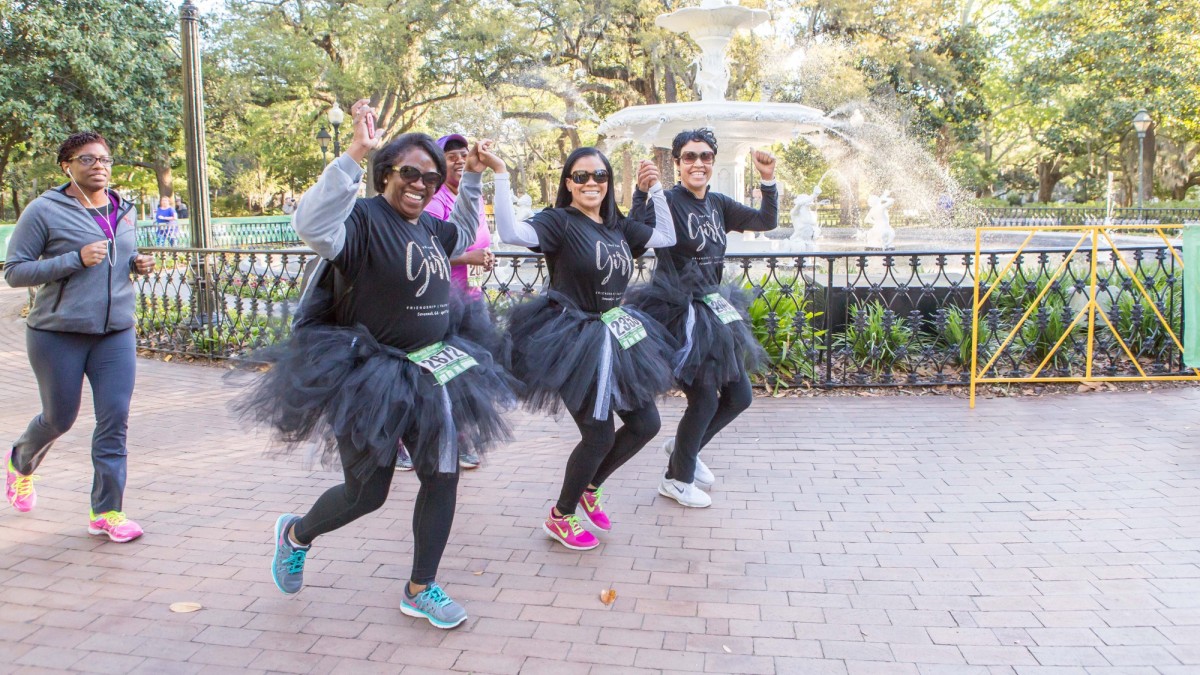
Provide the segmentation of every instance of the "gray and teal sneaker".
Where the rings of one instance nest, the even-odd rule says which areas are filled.
[[[303,569],[309,547],[299,547],[292,544],[287,535],[295,522],[299,521],[301,517],[290,514],[283,514],[278,519],[275,528],[275,550],[272,568],[272,577],[277,587],[285,594],[294,594],[301,590],[303,583]]]
[[[400,608],[405,615],[426,619],[434,626],[441,629],[452,629],[463,623],[468,617],[464,608],[453,600],[435,583],[430,583],[426,589],[414,596],[408,595],[408,587],[406,583]]]
[[[480,457],[475,451],[460,449],[458,456],[458,462],[460,467],[464,469],[470,470],[478,468],[481,463]]]

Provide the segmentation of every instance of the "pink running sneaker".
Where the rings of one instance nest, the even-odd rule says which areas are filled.
[[[602,492],[603,488],[597,488],[596,492],[591,492],[585,491],[579,503],[582,508],[585,515],[594,526],[604,531],[610,531],[612,526],[611,521],[603,509],[601,501]]]
[[[21,512],[30,512],[36,504],[37,496],[32,483],[39,478],[35,474],[23,475],[17,471],[11,461],[12,453],[11,449],[6,458],[7,469],[6,488],[6,497],[10,504],[17,510]]]
[[[555,516],[552,508],[550,515],[543,524],[543,530],[554,539],[558,541],[568,548],[574,550],[589,550],[598,546],[599,542],[597,538],[581,526],[577,515],[571,514],[560,518]]]
[[[89,534],[96,535],[106,534],[113,541],[119,543],[125,543],[133,540],[143,535],[143,529],[135,522],[127,519],[123,512],[115,511],[111,511],[98,515],[92,512],[88,530]]]

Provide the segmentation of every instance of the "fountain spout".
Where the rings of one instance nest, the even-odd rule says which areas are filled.
[[[724,102],[730,76],[725,54],[729,42],[737,31],[752,28],[768,20],[770,15],[768,11],[741,7],[736,0],[702,0],[700,7],[689,7],[656,17],[656,25],[674,32],[687,34],[701,47],[701,54],[694,63],[697,69],[695,80],[702,102]]]

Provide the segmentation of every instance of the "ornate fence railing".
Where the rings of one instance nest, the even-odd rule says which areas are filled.
[[[771,365],[758,381],[770,387],[915,386],[965,384],[969,381],[974,254],[971,250],[844,253],[764,254],[727,257],[725,279],[749,288],[755,298],[750,311],[753,332],[767,350]],[[256,348],[287,338],[296,311],[304,265],[314,255],[307,251],[248,250],[147,249],[161,261],[157,273],[138,279],[138,345],[147,350],[220,359],[248,355]],[[1068,327],[1070,309],[1086,302],[1090,255],[1072,257],[1066,271],[1051,283],[1051,273],[1069,254],[1066,248],[1027,249],[1007,271],[1004,251],[982,253],[981,277],[990,282],[1004,274],[981,315],[982,352],[1017,323],[1027,306],[1048,285],[1052,287],[1006,351],[1004,371],[1017,374],[1034,370]],[[1132,279],[1151,291],[1155,305],[1179,333],[1182,325],[1182,274],[1168,244],[1123,247],[1131,271],[1115,264],[1110,251],[1098,253],[1099,303],[1145,370],[1160,373],[1185,373],[1181,355]],[[505,307],[541,289],[547,277],[543,258],[533,254],[499,253],[495,270],[476,280],[502,323]],[[1095,368],[1114,375],[1134,369],[1115,339],[1100,337],[1094,350]],[[1070,335],[1050,368],[1068,373],[1084,355]],[[634,283],[648,281],[653,270],[653,257],[638,260]]]
[[[253,218],[216,218],[211,222],[213,245],[218,248],[258,248],[278,246],[303,246],[292,227],[290,215]],[[137,241],[139,247],[169,247],[190,248],[192,244],[188,220],[181,220],[171,227],[161,227],[152,222],[140,221],[137,226]]]
[[[1103,224],[1107,216],[1106,209],[1095,207],[989,207],[980,209],[991,226],[1013,225],[1024,226],[1070,226]],[[1111,225],[1200,223],[1200,208],[1118,208],[1113,211]]]

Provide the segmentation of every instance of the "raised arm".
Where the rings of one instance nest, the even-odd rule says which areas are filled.
[[[306,192],[298,204],[291,223],[301,240],[323,258],[333,260],[345,246],[346,234],[345,223],[354,207],[363,174],[361,163],[380,140],[377,129],[374,137],[368,130],[367,116],[374,114],[367,99],[360,99],[351,108],[353,116],[353,140],[348,150],[328,165],[315,186]]]
[[[459,194],[447,220],[456,228],[458,235],[455,250],[446,252],[451,259],[458,258],[474,243],[479,225],[479,215],[478,208],[482,193],[482,174],[477,172],[465,171],[460,181]]]
[[[752,150],[751,158],[760,175],[761,180],[762,204],[760,209],[753,209],[742,204],[733,199],[724,199],[724,220],[727,231],[766,231],[775,229],[778,225],[778,194],[774,177],[775,159],[771,153],[760,150]]]
[[[662,185],[656,181],[649,189],[649,199],[654,211],[654,231],[646,245],[647,248],[664,248],[674,246],[676,242],[676,231],[669,206],[666,201]]]
[[[497,234],[503,243],[526,247],[535,247],[539,246],[537,231],[528,221],[517,221],[513,207],[510,181],[507,173],[495,177],[495,193],[494,210]]]

